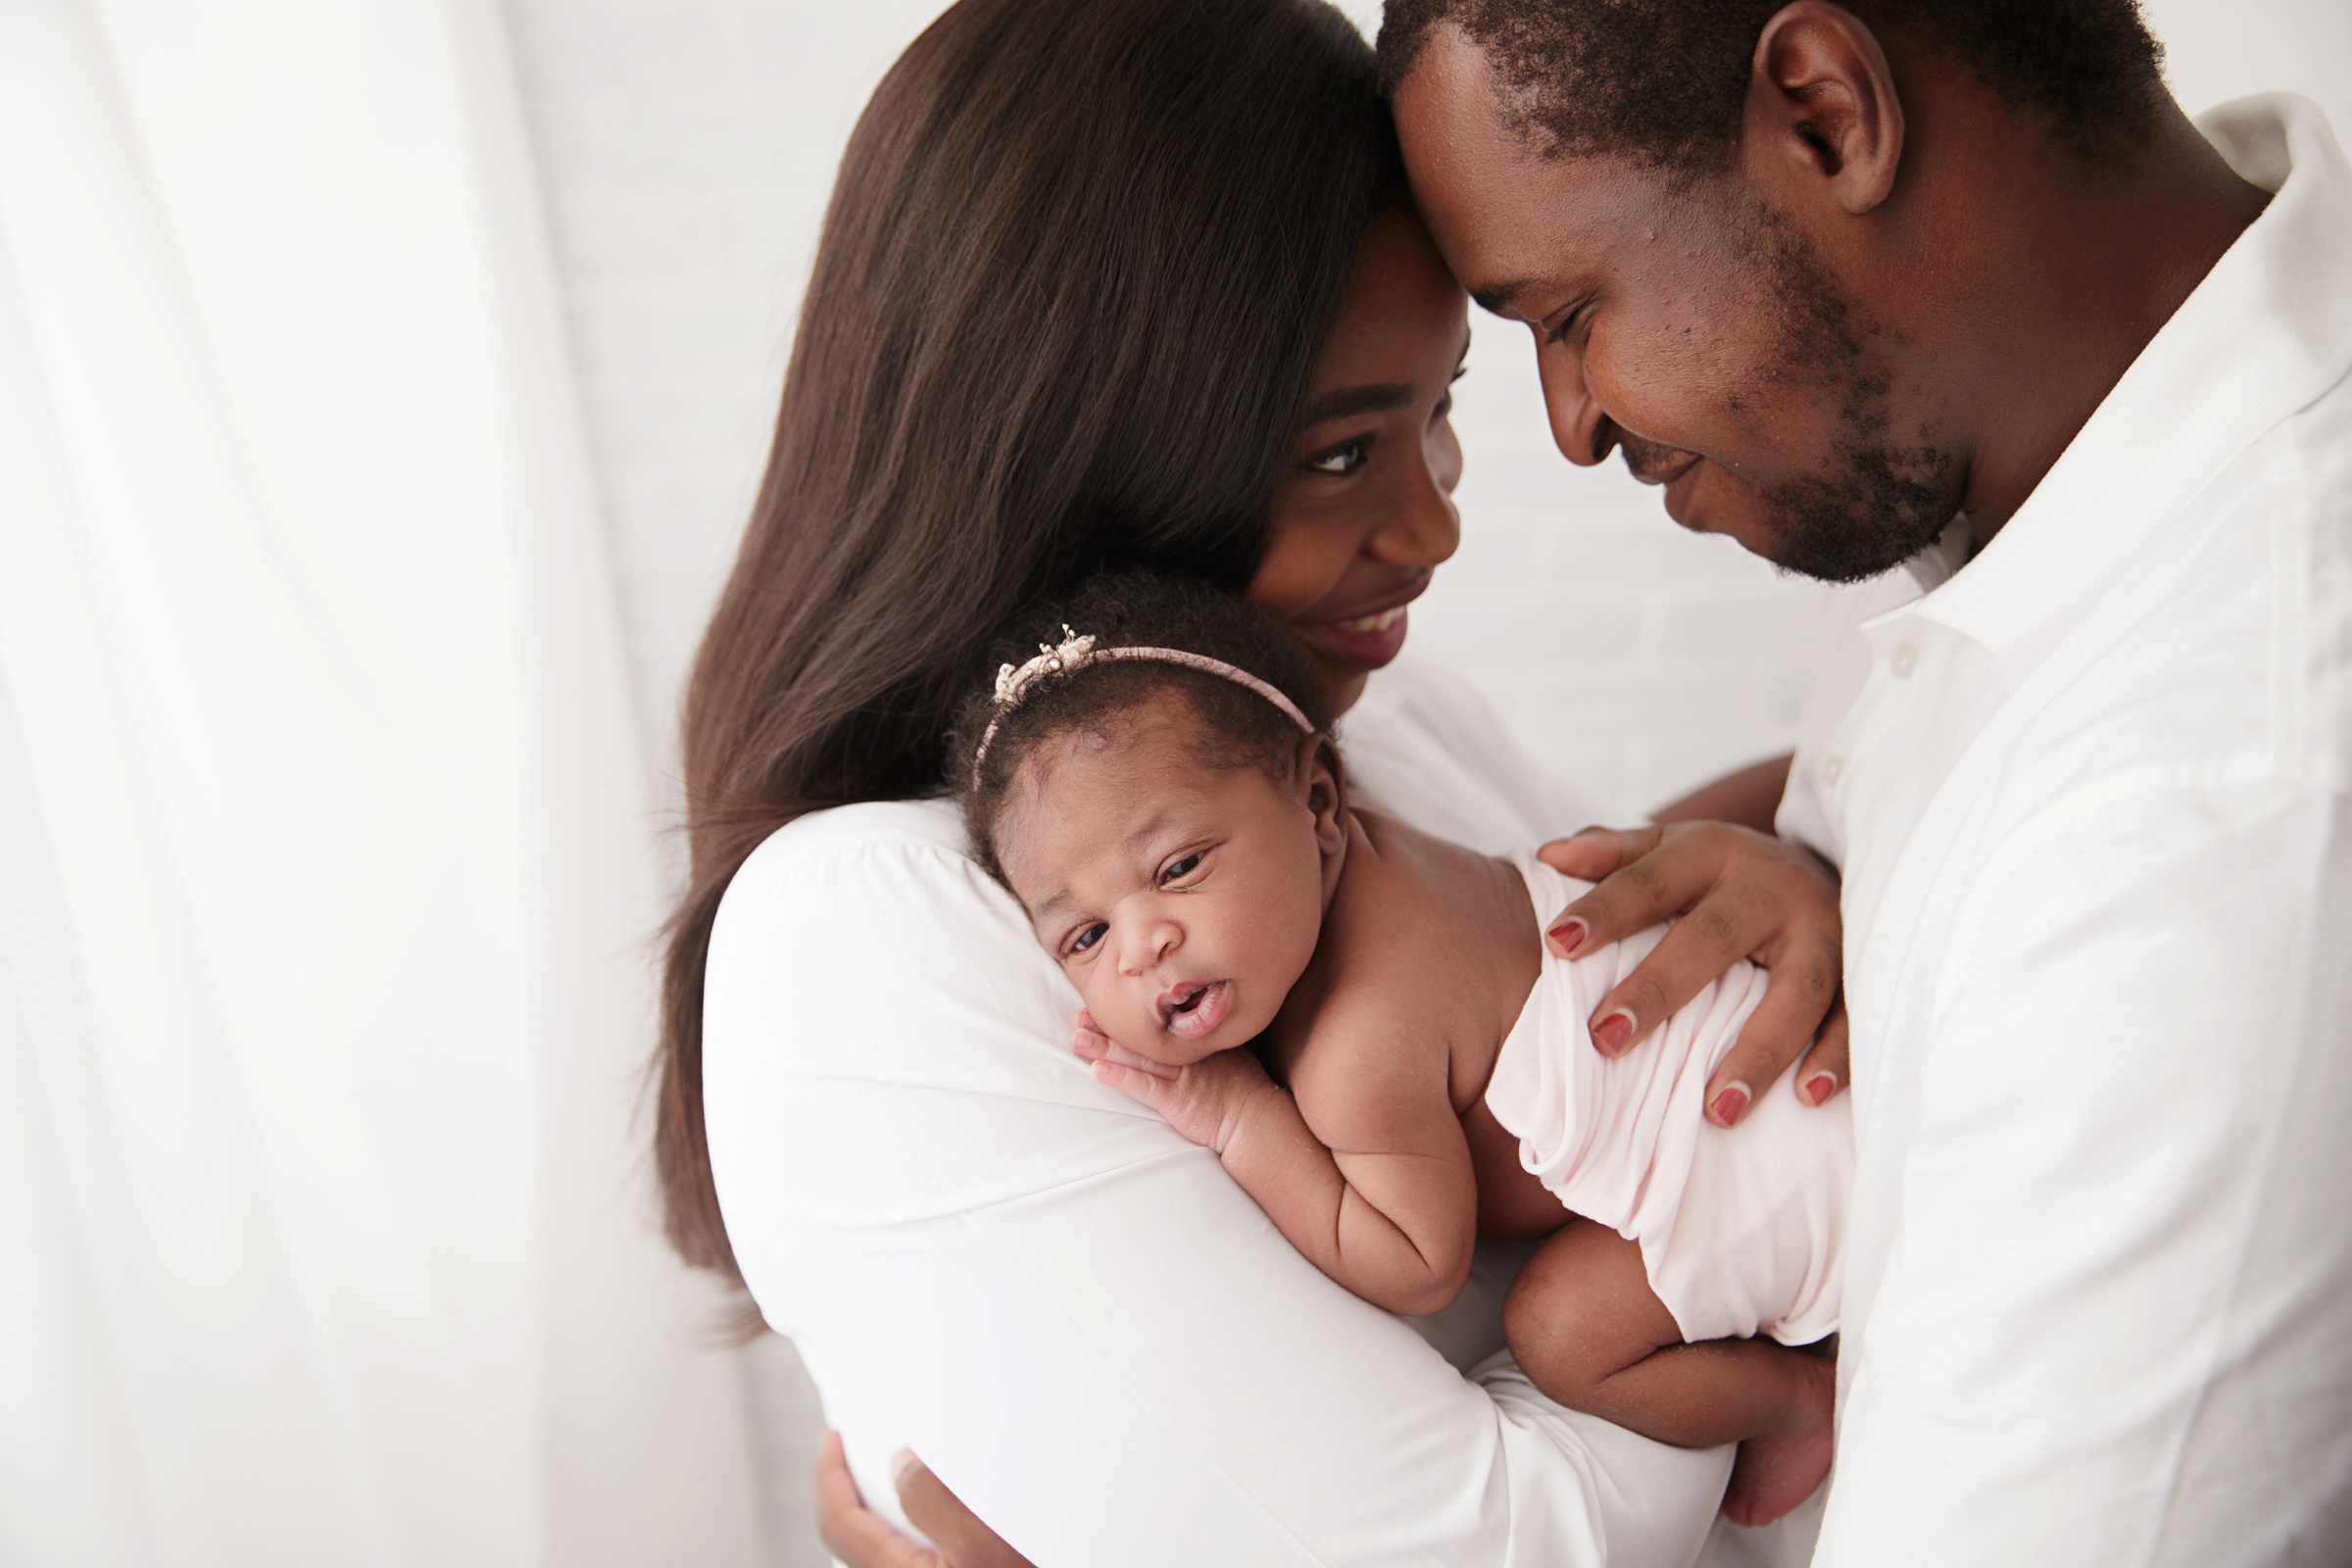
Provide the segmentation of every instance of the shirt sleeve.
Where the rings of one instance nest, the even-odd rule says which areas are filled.
[[[2245,1565],[2341,1561],[2352,1533],[2352,823],[2339,794],[2273,779],[2200,785],[2110,777],[2076,789],[2020,822],[1965,880],[1924,1048],[1869,1083],[1857,1060],[1864,1168],[1896,1178],[1856,1192],[1856,1234],[1869,1203],[1883,1255],[1849,1257],[1848,1324],[1838,1467],[1817,1563],[1827,1568],[1872,1565]]]
[[[1683,1565],[1698,1550],[1723,1482],[1729,1452],[1673,1450],[1550,1404],[1500,1358],[1466,1381],[1403,1323],[1354,1298],[1300,1258],[1209,1155],[1089,1076],[1065,1050],[1076,999],[1001,890],[896,807],[856,807],[784,831],[739,872],[715,930],[707,980],[706,1093],[710,1150],[730,1238],[768,1321],[795,1338],[873,1504],[889,1509],[888,1454],[911,1446],[989,1523],[1040,1565],[1368,1564]]]

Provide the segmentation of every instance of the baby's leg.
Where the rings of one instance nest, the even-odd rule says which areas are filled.
[[[1509,1343],[1521,1366],[1540,1390],[1563,1405],[1596,1415],[1658,1441],[1688,1446],[1742,1444],[1723,1510],[1741,1526],[1765,1524],[1805,1500],[1827,1474],[1831,1457],[1835,1374],[1832,1362],[1763,1340],[1722,1340],[1686,1345],[1671,1314],[1650,1288],[1638,1244],[1579,1217],[1555,1234],[1525,1266],[1506,1298],[1504,1320]]]

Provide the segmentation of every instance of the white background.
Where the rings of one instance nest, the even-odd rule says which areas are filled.
[[[797,306],[840,147],[873,81],[939,6],[934,0],[507,0],[612,541],[637,701],[665,773],[674,767],[673,713],[681,679],[757,481]],[[1466,456],[1463,549],[1414,613],[1416,641],[1473,676],[1537,754],[1630,813],[1735,763],[1787,748],[1792,733],[1819,589],[1782,578],[1726,542],[1682,535],[1620,466],[1577,471],[1550,447],[1523,331],[1481,320],[1456,417]],[[2248,91],[2289,86],[2320,99],[2339,127],[2352,126],[2352,7],[2341,0],[2154,0],[2145,9],[2170,50],[2169,76],[2191,112]],[[769,1342],[751,1357],[778,1564],[819,1561],[806,1523],[806,1465],[815,1434],[813,1403],[785,1348]]]

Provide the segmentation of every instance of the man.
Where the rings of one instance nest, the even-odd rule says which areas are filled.
[[[1684,526],[1728,534],[1781,565],[1838,582],[1912,567],[1818,696],[1780,820],[1843,866],[1859,1167],[1840,1354],[1840,1434],[1818,1564],[2245,1564],[2352,1562],[2352,173],[2320,113],[2297,99],[2251,100],[2193,127],[2171,99],[2132,0],[1391,0],[1379,45],[1415,190],[1446,258],[1484,306],[1532,327],[1556,440],[1581,465],[1620,453]],[[1655,914],[1604,887],[1591,935],[1606,941]]]

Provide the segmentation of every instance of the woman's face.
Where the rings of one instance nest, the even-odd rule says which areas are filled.
[[[1304,421],[1293,444],[1290,470],[1274,502],[1266,552],[1247,591],[1249,600],[1289,623],[1317,664],[1337,712],[1353,705],[1369,673],[1394,660],[1406,637],[1406,605],[1428,588],[1434,569],[1458,548],[1459,520],[1450,496],[1461,474],[1461,452],[1449,422],[1451,385],[1468,345],[1467,302],[1410,205],[1398,201],[1375,217],[1358,255],[1334,326],[1314,369]]]

